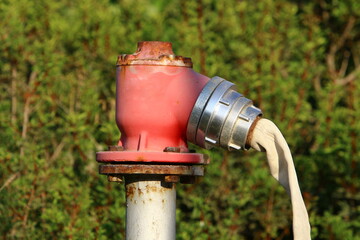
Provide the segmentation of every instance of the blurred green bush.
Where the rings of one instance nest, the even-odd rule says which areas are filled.
[[[359,151],[360,111],[360,3],[356,0],[277,1],[273,0],[242,1],[228,0],[171,1],[89,0],[69,1],[21,0],[1,0],[0,5],[0,231],[2,239],[124,239],[125,198],[122,184],[107,183],[106,177],[98,175],[94,153],[116,142],[120,135],[114,122],[115,62],[118,54],[135,52],[137,41],[148,40],[172,41],[176,54],[193,58],[195,70],[210,76],[218,75],[238,84],[239,91],[252,99],[264,112],[266,117],[276,122],[286,137],[293,152],[300,182],[313,227],[312,235],[314,239],[360,239],[360,156]],[[177,239],[292,239],[290,201],[285,192],[269,175],[264,154],[253,152],[229,153],[220,150],[207,152],[212,158],[205,177],[199,185],[178,185]]]

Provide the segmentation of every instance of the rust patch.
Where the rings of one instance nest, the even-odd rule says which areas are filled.
[[[136,188],[130,185],[126,186],[126,197],[132,199],[134,196],[136,189]]]
[[[136,160],[139,161],[145,161],[145,158],[143,156],[139,156],[139,158],[138,156]]]
[[[180,181],[180,176],[176,175],[167,175],[169,176],[165,176],[165,182],[172,183],[176,183]]]
[[[147,193],[152,192],[157,192],[158,190],[159,189],[155,186],[152,186],[146,185],[146,191]]]
[[[170,42],[150,41],[145,41],[140,43],[139,41],[137,51],[133,54],[125,54],[118,56],[117,66],[138,65],[153,65],[172,66],[187,67],[192,68],[193,64],[192,63],[191,58],[184,57],[180,56],[175,56],[175,55],[172,49],[172,45]]]
[[[139,196],[143,194],[142,190],[139,188],[137,189],[138,193]]]
[[[122,175],[131,174],[154,174],[159,175],[177,175],[181,176],[185,175],[192,176],[204,176],[204,165],[168,165],[146,164],[105,164],[99,166],[99,173],[109,175],[118,174]]]
[[[185,67],[192,68],[193,64],[191,58],[181,57],[183,56],[177,56],[173,57],[164,55],[156,59],[136,59],[132,57],[134,55],[122,55],[118,57],[117,64],[115,65],[119,66],[140,65],[151,65],[170,66]]]

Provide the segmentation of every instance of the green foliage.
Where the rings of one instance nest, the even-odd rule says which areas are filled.
[[[357,0],[307,1],[263,0],[255,1],[213,0],[191,1],[142,1],[68,0],[56,1],[2,0],[0,4],[0,220],[0,232],[3,239],[124,239],[125,199],[123,185],[106,182],[106,177],[98,175],[95,152],[117,142],[119,135],[114,119],[115,101],[114,63],[118,54],[134,52],[136,42],[144,40],[171,41],[177,54],[192,57],[195,70],[209,76],[217,75],[237,83],[240,91],[253,100],[263,111],[266,117],[276,122],[286,137],[293,152],[300,182],[311,219],[313,239],[360,239],[360,158],[358,141],[360,129],[360,42],[360,4]],[[219,150],[208,152],[213,161],[207,168],[207,174],[198,185],[178,185],[177,239],[291,239],[291,211],[289,199],[284,190],[270,177],[264,154],[252,152],[230,153]]]

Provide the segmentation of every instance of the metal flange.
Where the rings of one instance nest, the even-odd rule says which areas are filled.
[[[123,182],[123,177],[130,176],[157,176],[163,179],[162,181],[169,183],[174,183],[178,182],[183,183],[194,183],[197,178],[204,176],[204,166],[209,163],[209,158],[206,154],[186,153],[180,153],[180,148],[176,147],[166,147],[163,152],[142,152],[126,151],[120,146],[109,146],[110,151],[98,152],[97,155],[97,161],[105,164],[99,165],[99,173],[102,174],[107,175],[110,182]],[[172,161],[180,159],[182,161]],[[144,155],[145,154],[147,158],[145,160]],[[189,156],[191,160],[189,162]]]
[[[204,165],[171,165],[137,164],[104,164],[99,166],[99,174],[120,174],[124,175],[129,174],[145,174],[168,175],[178,175],[183,176],[181,175],[192,176],[204,176]]]
[[[131,175],[158,175],[163,176],[163,181],[175,183],[175,182],[188,183],[193,183],[197,177],[201,177],[204,176],[204,165],[170,165],[148,164],[127,164],[121,163],[119,164],[104,164],[99,166],[99,173],[101,174],[108,175],[108,180],[114,182],[121,182],[123,177]]]

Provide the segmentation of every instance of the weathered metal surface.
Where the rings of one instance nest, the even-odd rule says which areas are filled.
[[[206,164],[206,159],[203,154],[191,153],[164,152],[157,152],[135,151],[105,151],[101,152],[96,152],[96,160],[99,162],[109,163],[114,162],[135,162],[139,163],[144,162],[179,163],[198,164]]]
[[[171,183],[165,183],[157,176],[150,177],[148,176],[128,176],[126,179],[126,201],[127,205],[126,218],[126,240],[174,240],[176,233],[176,194],[175,185]]]
[[[204,165],[160,165],[138,164],[104,164],[99,166],[99,173],[108,175],[119,174],[124,175],[135,174],[158,175],[178,175],[199,176],[204,176]]]
[[[164,177],[165,182],[172,183],[176,183],[180,181],[180,176],[176,175],[168,175]]]
[[[175,55],[172,49],[172,44],[169,42],[152,41],[150,42],[139,42],[137,50],[134,54],[123,54],[119,56],[118,55],[117,66],[140,65],[155,65],[170,66],[174,66],[187,67],[192,68],[193,64],[192,63],[191,58],[184,57],[180,56],[175,56]]]

